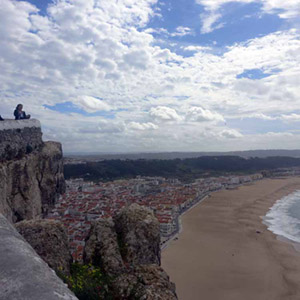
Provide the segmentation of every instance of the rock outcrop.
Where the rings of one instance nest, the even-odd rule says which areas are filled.
[[[23,221],[16,224],[16,228],[18,231],[33,248],[40,257],[53,269],[57,272],[61,273],[65,275],[70,275],[70,266],[72,262],[72,257],[70,253],[68,239],[66,231],[61,222],[50,220],[31,220],[29,221]]]
[[[123,245],[122,254],[124,260],[129,264],[134,266],[144,264],[156,264],[160,265],[160,225],[158,221],[154,216],[152,211],[146,207],[142,207],[137,204],[133,204],[126,209],[121,211],[114,219],[117,234],[119,238],[119,242]]]
[[[99,220],[95,221],[88,236],[84,253],[84,259],[85,263],[92,263],[101,267],[105,274],[110,278],[110,288],[113,295],[114,299],[157,299],[172,300],[177,299],[175,289],[175,285],[169,281],[169,277],[160,266],[160,248],[159,244],[160,238],[159,224],[152,211],[145,207],[142,207],[136,204],[132,205],[122,210],[114,219]]]
[[[36,120],[26,120],[22,121],[1,121],[0,131],[0,211],[9,221],[14,222],[36,218],[47,212],[49,207],[53,206],[59,194],[65,190],[65,184],[63,174],[62,150],[60,143],[50,142],[44,143],[41,139],[41,132],[40,123]]]
[[[46,263],[38,256],[31,246],[27,243],[10,223],[0,214],[0,272],[0,300],[63,300],[74,300],[78,299],[74,295],[61,280],[56,275],[54,271],[50,269]]]
[[[84,255],[84,260],[87,264],[91,263],[94,265],[100,266],[105,273],[110,276],[115,276],[124,273],[126,269],[123,263],[123,261],[120,253],[117,239],[117,235],[114,228],[114,224],[111,218],[109,219],[100,219],[92,225],[90,232],[89,237],[86,243]]]

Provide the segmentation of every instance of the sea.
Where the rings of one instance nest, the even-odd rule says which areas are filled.
[[[267,213],[263,219],[264,224],[266,224],[269,230],[275,234],[281,237],[285,238],[294,242],[300,243],[300,190],[298,190],[278,200],[271,208]]]

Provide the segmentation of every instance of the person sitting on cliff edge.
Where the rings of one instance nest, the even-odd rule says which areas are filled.
[[[22,104],[18,104],[14,112],[15,120],[31,119],[30,118],[31,116],[30,115],[26,115],[25,111],[23,111],[23,106]]]
[[[4,121],[4,120],[1,116],[0,114],[0,121]]]

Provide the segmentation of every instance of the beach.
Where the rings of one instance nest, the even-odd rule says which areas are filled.
[[[176,240],[171,241],[169,245],[162,253],[162,265],[176,286],[178,296],[180,300],[236,300],[257,300],[300,299],[300,252],[296,251],[292,243],[284,241],[268,230],[262,219],[270,208],[276,201],[300,188],[300,177],[281,179],[266,179],[247,185],[242,186],[234,190],[224,190],[216,192],[182,216],[181,220],[183,229]]]

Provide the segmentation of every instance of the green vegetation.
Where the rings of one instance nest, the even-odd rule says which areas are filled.
[[[183,181],[192,181],[193,179],[205,176],[213,176],[224,175],[230,173],[242,174],[247,173],[252,173],[264,170],[273,170],[279,168],[287,168],[300,166],[300,158],[284,157],[272,157],[262,158],[254,157],[247,159],[237,156],[203,156],[198,158],[163,160],[146,160],[142,159],[136,160],[108,160],[96,162],[89,162],[82,164],[65,165],[64,170],[65,179],[82,177],[87,180],[102,181],[106,181],[124,178],[133,178],[138,175],[145,176],[161,176],[167,178],[177,178]]]
[[[71,276],[66,276],[60,273],[59,276],[64,282],[68,284],[68,287],[72,290],[79,300],[86,300],[113,299],[109,293],[108,286],[108,278],[102,274],[101,269],[90,264],[88,265],[84,265],[77,263],[73,263],[71,266]]]

